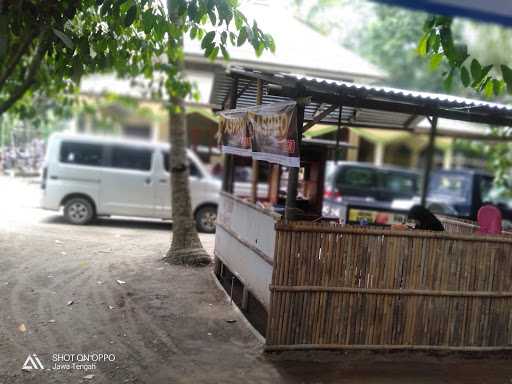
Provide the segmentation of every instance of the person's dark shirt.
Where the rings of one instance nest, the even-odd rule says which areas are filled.
[[[416,205],[411,208],[408,214],[408,220],[415,220],[417,223],[415,229],[427,230],[434,231],[444,231],[444,228],[442,224],[432,212],[420,205]]]

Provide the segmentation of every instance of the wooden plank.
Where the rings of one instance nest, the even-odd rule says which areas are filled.
[[[303,132],[305,132],[312,127],[318,123],[327,116],[331,113],[337,108],[338,108],[338,105],[332,105],[327,108],[321,112],[314,115],[312,120],[303,126]]]
[[[400,350],[441,351],[464,352],[489,352],[512,351],[512,346],[490,346],[486,347],[480,346],[443,346],[421,345],[360,345],[322,344],[301,344],[297,345],[279,345],[265,346],[264,348],[265,352],[294,351],[321,350]]]

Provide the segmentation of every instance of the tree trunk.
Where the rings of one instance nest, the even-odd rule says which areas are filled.
[[[202,246],[198,234],[192,212],[189,185],[189,170],[186,152],[187,146],[187,134],[184,101],[180,98],[172,97],[171,102],[174,108],[170,110],[170,125],[169,129],[170,155],[171,198],[172,216],[173,223],[172,226],[173,233],[170,248],[167,253],[165,260],[173,264],[183,264],[197,266],[208,265],[211,261],[209,256]],[[172,112],[175,111],[178,106],[178,113]]]

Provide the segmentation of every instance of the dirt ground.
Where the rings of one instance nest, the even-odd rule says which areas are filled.
[[[0,335],[0,384],[27,383],[312,383],[512,383],[512,363],[504,358],[470,359],[420,356],[334,355],[309,355],[293,356],[301,361],[291,361],[282,356],[267,356],[262,353],[262,345],[215,283],[210,268],[196,269],[166,265],[161,259],[170,241],[170,225],[159,222],[124,220],[102,220],[90,226],[78,227],[65,224],[59,214],[38,210],[38,186],[27,181],[0,177]],[[107,354],[115,360],[98,363],[92,370],[76,369],[54,369],[56,354],[90,355],[95,353]],[[28,354],[36,354],[45,368],[23,372],[22,367]],[[213,251],[214,236],[204,234],[201,239],[208,250]]]

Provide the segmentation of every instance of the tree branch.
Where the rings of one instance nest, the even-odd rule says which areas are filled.
[[[41,34],[41,40],[36,52],[33,58],[27,73],[24,80],[11,94],[9,98],[0,104],[0,116],[11,107],[17,101],[21,98],[30,87],[34,84],[36,75],[42,61],[50,45],[51,41],[49,34],[49,29],[45,29]]]
[[[34,36],[34,32],[29,32],[19,46],[17,51],[14,54],[10,61],[5,67],[4,71],[0,75],[0,90],[1,90],[8,78],[12,73],[15,69],[21,58],[27,51],[32,41]]]

